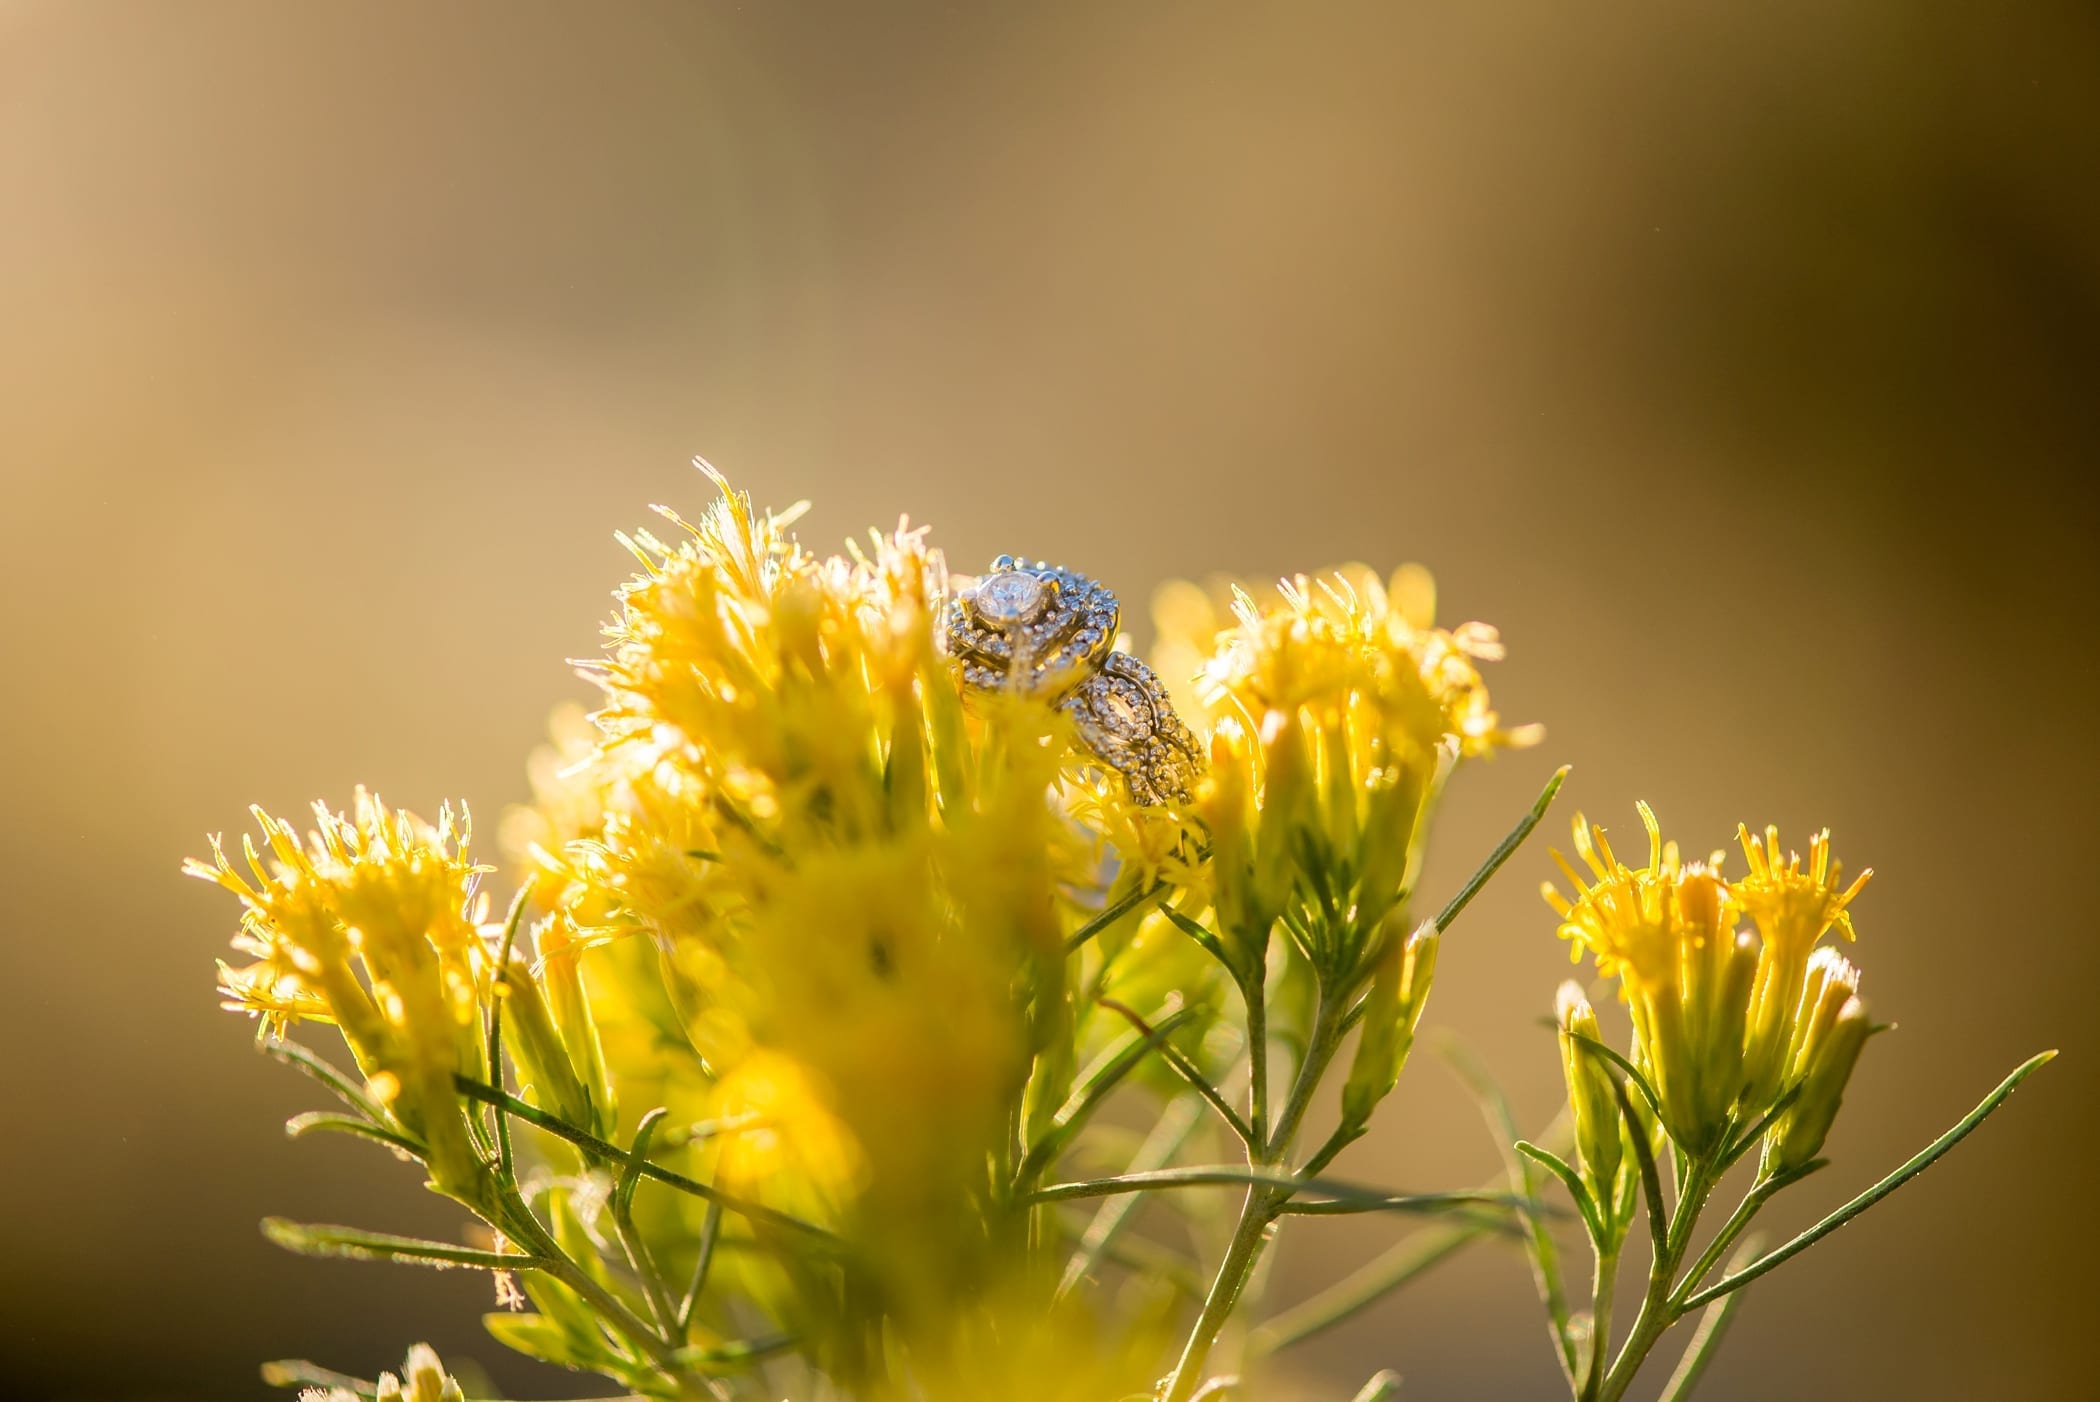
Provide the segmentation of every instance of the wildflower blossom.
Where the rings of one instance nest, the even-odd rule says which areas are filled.
[[[1759,931],[1761,946],[1750,1011],[1746,1052],[1747,1096],[1754,1101],[1768,1101],[1778,1093],[1802,998],[1810,953],[1825,933],[1834,928],[1848,941],[1856,938],[1849,906],[1873,873],[1863,871],[1849,886],[1842,886],[1842,866],[1832,859],[1827,829],[1812,839],[1807,870],[1796,853],[1784,861],[1776,827],[1768,827],[1761,844],[1742,826],[1737,833],[1748,862],[1748,874],[1732,884],[1737,901]]]
[[[1732,890],[1710,865],[1683,863],[1675,843],[1665,843],[1651,810],[1643,803],[1639,810],[1649,835],[1649,860],[1643,868],[1629,868],[1616,857],[1603,833],[1578,814],[1573,822],[1574,844],[1590,875],[1588,880],[1558,852],[1554,854],[1575,893],[1571,899],[1548,884],[1543,893],[1561,917],[1559,935],[1571,941],[1571,956],[1592,952],[1600,974],[1617,977],[1633,1018],[1639,1059],[1659,1092],[1661,1116],[1675,1141],[1691,1152],[1703,1152],[1721,1135],[1743,1087],[1743,1035],[1757,956],[1756,941],[1735,931],[1738,904]]]
[[[351,815],[316,806],[317,830],[303,843],[290,825],[258,809],[255,813],[270,859],[244,838],[245,876],[234,867],[219,839],[212,840],[214,862],[189,861],[184,870],[232,891],[246,908],[236,946],[256,962],[220,971],[228,1007],[258,1014],[266,1036],[306,1017],[338,1025],[371,1089],[408,1133],[428,1141],[434,1175],[446,1189],[472,1192],[484,1169],[469,1146],[453,1075],[481,1071],[480,1001],[489,986],[492,960],[477,928],[476,883],[484,870],[468,859],[469,823],[448,808],[434,825],[358,791]]]
[[[1503,655],[1495,630],[1479,623],[1448,630],[1432,626],[1426,576],[1405,570],[1390,589],[1368,571],[1353,567],[1313,579],[1300,575],[1261,597],[1235,585],[1228,614],[1191,585],[1170,586],[1158,599],[1161,668],[1171,677],[1197,656],[1204,658],[1192,684],[1195,717],[1211,732],[1213,780],[1198,808],[1213,838],[1219,906],[1227,922],[1261,932],[1295,900],[1333,907],[1333,948],[1319,955],[1347,979],[1369,974],[1363,961],[1381,921],[1408,896],[1420,871],[1424,816],[1452,762],[1537,740],[1536,727],[1503,728],[1476,664]],[[1299,884],[1314,869],[1329,886],[1323,894]]]

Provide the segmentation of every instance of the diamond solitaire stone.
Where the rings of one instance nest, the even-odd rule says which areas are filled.
[[[973,606],[980,618],[996,627],[1011,627],[1028,621],[1041,609],[1046,591],[1043,581],[1035,574],[1019,570],[1011,570],[991,575],[979,584],[974,595]]]

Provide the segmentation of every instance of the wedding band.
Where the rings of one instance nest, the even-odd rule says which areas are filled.
[[[950,601],[946,626],[947,649],[960,665],[965,684],[976,689],[1046,698],[1073,719],[1081,740],[1095,757],[1122,776],[1136,802],[1148,805],[1187,801],[1204,765],[1194,734],[1179,719],[1159,678],[1137,658],[1112,650],[1120,615],[1114,593],[1095,581],[1063,567],[1001,555],[988,572]]]
[[[1205,765],[1196,737],[1174,712],[1165,686],[1150,668],[1133,656],[1118,651],[1107,654],[1101,670],[1084,679],[1058,706],[1074,719],[1082,740],[1094,755],[1122,775],[1135,801],[1146,806],[1188,802]]]

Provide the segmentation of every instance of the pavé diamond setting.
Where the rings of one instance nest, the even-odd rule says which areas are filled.
[[[1137,658],[1112,650],[1121,613],[1114,592],[1077,572],[1040,561],[1024,562],[1002,554],[986,574],[959,592],[948,608],[945,633],[948,648],[969,687],[1048,698],[1074,720],[1080,738],[1092,754],[1123,777],[1135,801],[1149,805],[1188,801],[1204,767],[1196,737],[1174,712],[1163,682]]]

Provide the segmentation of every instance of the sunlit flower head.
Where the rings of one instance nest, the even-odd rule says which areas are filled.
[[[1863,871],[1848,885],[1842,885],[1842,865],[1833,860],[1827,828],[1812,838],[1806,871],[1799,853],[1783,853],[1776,826],[1767,826],[1762,844],[1742,825],[1737,836],[1748,861],[1748,874],[1732,883],[1739,904],[1767,943],[1806,950],[1833,927],[1848,941],[1857,938],[1848,906],[1872,877],[1871,869]]]
[[[315,804],[316,829],[303,842],[294,827],[258,808],[253,810],[268,855],[243,836],[244,875],[227,856],[221,838],[212,838],[213,862],[188,860],[184,872],[220,885],[241,899],[245,914],[234,947],[257,958],[245,968],[221,967],[228,1008],[259,1014],[272,1034],[301,1017],[341,1017],[335,1002],[344,960],[355,955],[381,967],[428,958],[443,967],[447,998],[462,1016],[472,1007],[476,982],[486,975],[486,957],[476,924],[476,885],[484,869],[468,859],[469,824],[463,808],[457,817],[448,806],[434,824],[385,806],[360,788],[350,815]]]
[[[1639,810],[1649,837],[1648,861],[1643,867],[1629,868],[1614,852],[1603,832],[1578,814],[1573,823],[1574,844],[1588,877],[1558,852],[1553,854],[1576,894],[1571,899],[1548,883],[1542,892],[1561,918],[1559,934],[1570,941],[1573,958],[1591,952],[1601,974],[1618,977],[1635,1029],[1636,1054],[1659,1092],[1663,1120],[1680,1146],[1702,1152],[1722,1133],[1743,1086],[1743,1031],[1757,958],[1755,941],[1735,931],[1739,907],[1714,865],[1682,862],[1676,844],[1665,841],[1651,810],[1643,803]]]
[[[1574,848],[1587,870],[1587,876],[1557,850],[1552,854],[1572,888],[1572,898],[1547,882],[1541,892],[1562,919],[1557,934],[1571,942],[1571,960],[1587,952],[1595,957],[1599,973],[1645,987],[1671,986],[1681,977],[1686,948],[1702,949],[1717,944],[1733,930],[1737,909],[1732,891],[1712,865],[1682,862],[1677,843],[1665,841],[1651,809],[1644,802],[1637,806],[1650,842],[1645,866],[1629,868],[1614,852],[1603,830],[1577,813],[1572,824]]]
[[[1534,726],[1505,729],[1493,709],[1477,664],[1504,656],[1496,629],[1472,622],[1448,630],[1433,625],[1434,587],[1420,567],[1405,566],[1386,583],[1365,567],[1349,566],[1311,577],[1300,575],[1261,591],[1232,583],[1227,608],[1192,584],[1169,585],[1156,600],[1161,674],[1178,686],[1196,662],[1192,695],[1197,714],[1212,719],[1235,712],[1254,730],[1269,710],[1307,709],[1316,723],[1353,706],[1371,708],[1380,740],[1427,754],[1450,736],[1465,756],[1535,742],[1541,732]]]
[[[1816,943],[1833,927],[1848,941],[1856,937],[1849,906],[1873,873],[1864,870],[1849,886],[1842,885],[1842,867],[1832,859],[1827,829],[1813,838],[1805,871],[1799,854],[1783,854],[1776,827],[1768,827],[1761,843],[1743,826],[1737,833],[1748,861],[1749,873],[1733,884],[1739,902],[1756,927],[1762,940],[1745,1050],[1748,1101],[1767,1104],[1783,1090],[1790,1045],[1797,1039],[1798,1019],[1805,1014],[1804,987]]]
[[[406,1129],[429,1140],[433,1173],[448,1186],[473,1182],[483,1169],[466,1142],[453,1075],[480,1069],[479,1010],[494,964],[478,926],[477,882],[484,870],[467,857],[469,825],[447,808],[435,824],[387,807],[360,789],[351,815],[315,805],[316,829],[303,843],[291,825],[255,809],[269,859],[244,837],[245,877],[214,838],[212,863],[190,860],[184,870],[232,891],[246,908],[235,947],[255,958],[247,967],[222,967],[221,984],[229,1008],[258,1014],[267,1035],[302,1017],[332,1021],[341,1029],[373,1094]]]
[[[1404,908],[1422,864],[1426,815],[1455,762],[1538,739],[1537,727],[1504,728],[1492,706],[1478,664],[1503,655],[1495,630],[1477,622],[1446,630],[1433,625],[1434,589],[1424,571],[1407,566],[1388,583],[1353,565],[1316,577],[1299,576],[1260,592],[1234,583],[1209,592],[1190,584],[1168,585],[1156,599],[1161,674],[1187,691],[1194,723],[1211,735],[1211,777],[1196,806],[1211,836],[1220,910],[1255,943],[1295,902],[1311,903],[1320,918],[1302,921],[1315,960],[1346,981],[1369,976],[1365,958],[1387,913]]]

